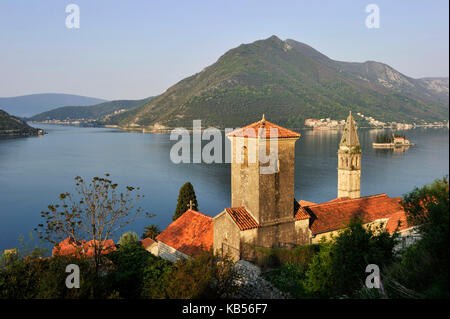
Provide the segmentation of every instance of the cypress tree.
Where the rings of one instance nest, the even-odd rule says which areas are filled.
[[[192,209],[194,210],[198,210],[198,205],[195,193],[193,186],[190,182],[187,182],[180,188],[177,205],[173,218],[174,221],[178,218],[185,212],[189,209],[190,201],[192,201]]]

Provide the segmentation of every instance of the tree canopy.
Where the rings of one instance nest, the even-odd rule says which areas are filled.
[[[178,200],[175,212],[173,216],[173,220],[175,221],[177,219],[185,212],[190,208],[191,200],[192,202],[192,209],[194,210],[198,210],[198,204],[195,193],[193,185],[189,182],[186,182],[180,189],[179,193]]]

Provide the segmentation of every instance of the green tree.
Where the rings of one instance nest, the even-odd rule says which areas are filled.
[[[194,259],[182,259],[175,263],[171,272],[165,274],[165,283],[166,281],[165,293],[168,298],[175,299],[214,298],[229,298],[233,296],[237,289],[236,284],[237,275],[234,264],[228,256],[222,258],[215,254],[211,250],[201,254]]]
[[[449,298],[449,204],[449,191],[448,176],[447,176],[421,188],[416,188],[411,192],[404,196],[403,205],[407,213],[409,224],[416,225],[420,237],[418,241],[404,251],[402,260],[388,269],[386,276],[386,289],[390,296],[402,298]]]
[[[192,201],[192,209],[194,210],[198,210],[198,205],[195,193],[193,186],[190,182],[186,182],[180,189],[176,209],[172,219],[175,221],[178,218],[185,212],[189,209],[191,201]]]
[[[365,270],[368,264],[376,264],[382,269],[386,266],[390,265],[394,260],[393,249],[396,243],[397,233],[391,236],[388,232],[382,230],[382,224],[374,229],[371,227],[364,227],[361,218],[353,218],[345,229],[344,229],[334,238],[332,242],[324,243],[322,249],[313,259],[306,277],[305,284],[305,289],[313,295],[320,297],[332,297],[345,295],[351,296],[363,287],[367,274]]]
[[[149,225],[144,228],[144,232],[141,237],[142,239],[149,238],[155,240],[155,239],[161,232],[158,226],[159,225],[152,224],[150,225]]]
[[[142,288],[144,284],[144,269],[148,264],[155,257],[147,251],[142,246],[126,243],[119,247],[119,249],[108,254],[107,258],[112,261],[114,270],[108,274],[108,281],[110,285],[109,291],[117,291],[121,298],[134,298],[132,299],[140,298]]]
[[[139,240],[139,239],[138,235],[134,232],[130,232],[132,231],[122,234],[121,236],[118,243],[122,246],[122,245],[131,244],[136,244]]]
[[[324,242],[320,244],[320,251],[313,257],[305,276],[303,284],[305,291],[309,294],[316,297],[326,297],[333,288],[333,273],[331,252],[332,250],[332,242]]]
[[[64,256],[57,256],[50,258],[30,258],[30,257],[19,259],[5,266],[0,268],[0,299],[60,299],[105,298],[104,282],[102,278],[96,275],[95,269],[90,261],[85,258],[79,258]],[[77,264],[80,268],[80,289],[70,289],[66,287],[65,281],[68,275],[65,271],[67,264]]]

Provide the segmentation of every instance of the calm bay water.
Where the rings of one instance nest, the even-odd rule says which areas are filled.
[[[145,196],[139,204],[146,211],[158,215],[152,219],[140,218],[123,230],[131,230],[141,234],[144,226],[151,223],[157,224],[163,229],[169,224],[177,203],[178,190],[188,180],[194,185],[201,212],[214,216],[230,205],[230,164],[173,164],[168,155],[173,144],[168,135],[160,135],[124,132],[118,130],[102,128],[84,128],[61,126],[38,125],[49,133],[45,136],[25,138],[0,138],[0,249],[17,248],[19,233],[27,236],[41,221],[40,212],[52,203],[56,203],[59,193],[74,191],[74,177],[78,175],[88,178],[110,172],[112,180],[123,186],[129,185],[139,187]],[[449,129],[427,129],[406,130],[407,138],[417,145],[402,153],[372,149],[371,144],[380,130],[360,129],[359,134],[362,150],[362,166],[361,195],[367,195],[385,192],[391,196],[400,196],[417,186],[421,186],[449,173]],[[337,131],[318,131],[305,130],[296,145],[295,184],[295,195],[297,200],[303,199],[314,202],[323,202],[335,198],[337,193],[337,158],[336,154],[341,133]]]

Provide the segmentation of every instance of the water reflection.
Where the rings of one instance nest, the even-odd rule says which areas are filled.
[[[213,216],[231,204],[230,185],[230,164],[175,164],[170,161],[170,150],[175,141],[170,141],[169,135],[158,135],[146,133],[126,132],[110,129],[64,127],[47,125],[42,127],[48,134],[42,137],[32,138],[0,139],[0,249],[15,247],[19,233],[26,234],[41,222],[39,213],[56,200],[60,193],[73,190],[73,178],[78,175],[86,177],[98,176],[108,172],[119,185],[139,186],[146,197],[140,203],[144,210],[158,214],[153,220],[140,219],[130,226],[130,230],[140,233],[146,224],[155,223],[164,228],[169,224],[177,203],[178,190],[187,180],[193,184],[197,195],[200,211]],[[376,150],[371,146],[377,134],[383,130],[361,128],[358,132],[362,150],[361,195],[367,195],[385,192],[391,196],[399,196],[419,186],[448,174],[449,152],[448,129],[414,129],[407,132],[408,137],[416,146],[403,150]],[[337,153],[341,130],[300,130],[302,135],[296,144],[295,181],[295,198],[316,202],[323,202],[335,198],[337,194]]]

